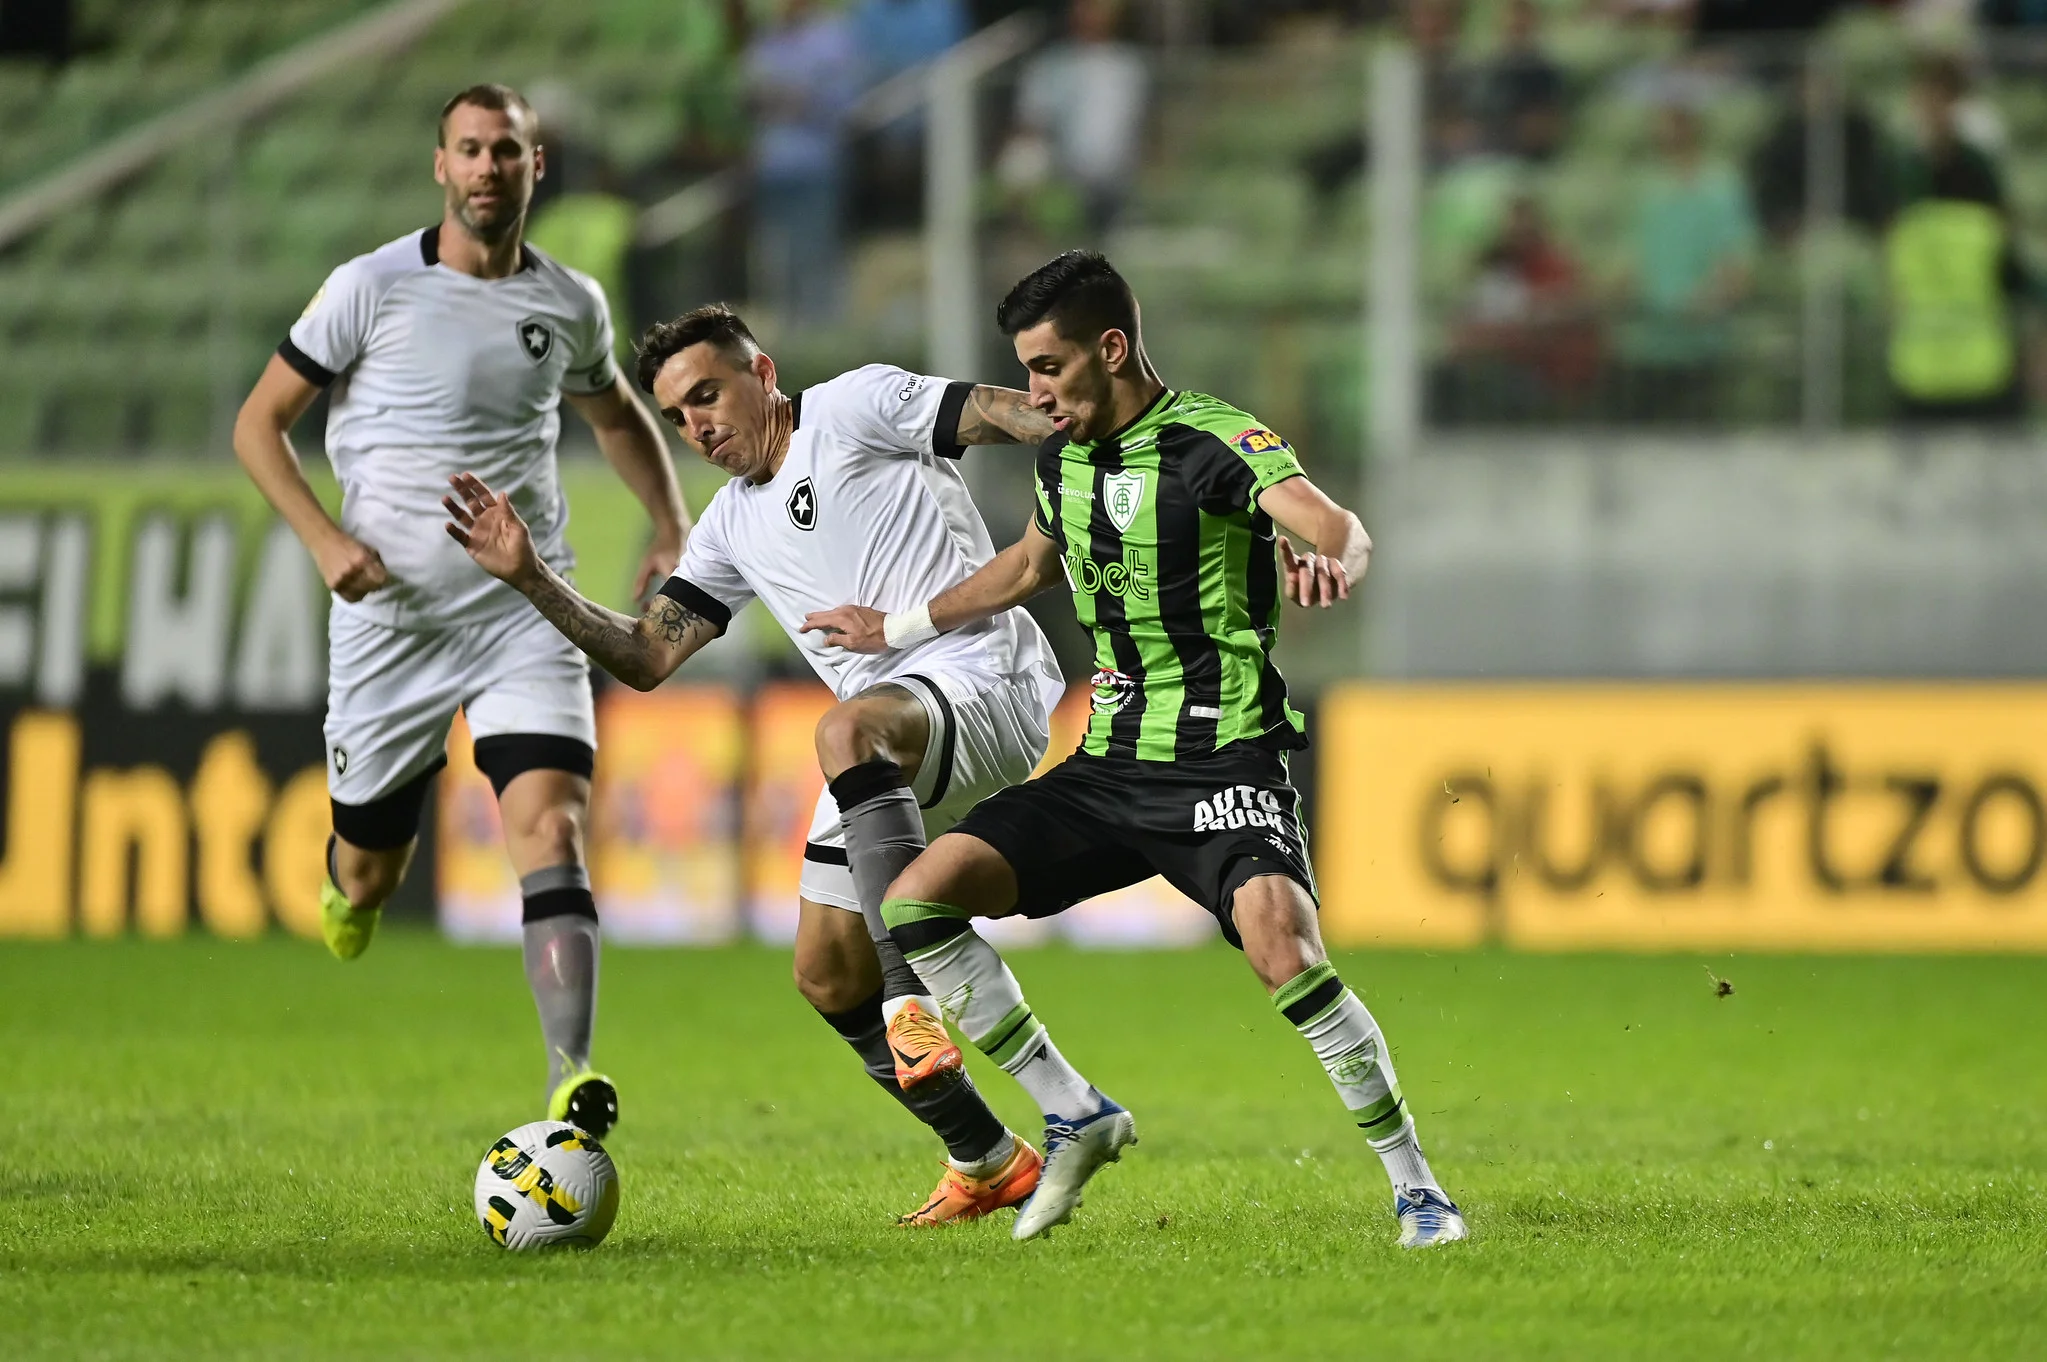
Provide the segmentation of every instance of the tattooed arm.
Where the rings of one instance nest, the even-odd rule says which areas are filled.
[[[446,531],[487,571],[519,590],[565,637],[622,682],[642,691],[653,689],[721,631],[716,624],[667,596],[657,594],[639,618],[612,611],[586,599],[537,556],[527,528],[505,494],[493,492],[470,473],[450,478],[455,495],[442,498],[451,518]]]
[[[977,384],[972,390],[960,413],[956,437],[959,445],[1016,444],[1037,446],[1054,433],[1050,416],[1035,406],[1025,392]]]
[[[716,625],[668,596],[656,594],[638,619],[609,610],[588,600],[543,562],[536,573],[513,583],[562,634],[619,680],[641,692],[655,688],[720,632]]]

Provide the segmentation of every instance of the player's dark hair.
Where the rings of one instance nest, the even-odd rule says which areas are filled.
[[[446,126],[450,116],[458,107],[469,106],[510,113],[523,119],[535,131],[537,141],[538,117],[529,102],[514,88],[500,83],[480,83],[458,92],[447,101],[440,114],[438,140],[441,145],[445,145]]]
[[[654,324],[646,330],[636,348],[637,355],[636,376],[639,387],[651,396],[656,376],[670,358],[696,344],[710,342],[738,367],[744,367],[761,348],[744,320],[726,304],[718,303],[701,306],[669,321]]]
[[[1101,253],[1072,249],[1057,256],[1019,281],[997,307],[996,320],[1001,333],[1011,336],[1050,319],[1063,339],[1091,343],[1108,330],[1120,330],[1135,344],[1138,338],[1137,304],[1129,284]]]

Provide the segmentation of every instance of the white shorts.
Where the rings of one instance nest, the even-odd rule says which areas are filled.
[[[1032,673],[991,682],[987,678],[936,672],[888,679],[918,698],[929,719],[930,738],[911,790],[921,807],[927,840],[946,832],[980,801],[999,790],[1027,779],[1043,756],[1050,741],[1050,716],[1061,689],[1056,677]],[[861,910],[847,860],[839,808],[827,788],[820,792],[807,842],[799,887],[802,899],[857,912]]]
[[[441,762],[455,711],[463,709],[473,739],[513,733],[561,736],[595,747],[596,731],[588,664],[583,654],[537,612],[524,608],[495,620],[426,632],[396,630],[338,610],[330,616],[329,696],[325,728],[330,796],[343,804],[367,805]]]

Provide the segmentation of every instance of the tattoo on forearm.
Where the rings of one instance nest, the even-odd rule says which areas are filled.
[[[667,666],[669,650],[685,644],[692,630],[700,626],[710,628],[710,622],[667,596],[658,596],[646,615],[636,618],[606,609],[582,597],[551,571],[527,594],[537,610],[579,648],[623,682],[644,689],[659,683],[674,668]]]
[[[1007,443],[1038,444],[1054,433],[1051,418],[1030,403],[1026,395],[1012,390],[976,385],[961,410],[957,438],[960,443],[969,445]]]

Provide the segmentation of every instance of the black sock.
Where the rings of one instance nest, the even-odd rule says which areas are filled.
[[[837,1014],[819,1012],[859,1055],[870,1077],[942,1138],[952,1158],[961,1163],[979,1162],[996,1149],[1008,1133],[963,1070],[954,1081],[926,1082],[905,1093],[896,1080],[894,1060],[887,1043],[881,1005],[883,996],[878,992],[857,1007]]]
[[[882,971],[885,1000],[930,994],[889,933],[879,911],[889,885],[926,848],[921,813],[899,764],[878,758],[847,769],[828,785],[841,814],[849,866]]]

